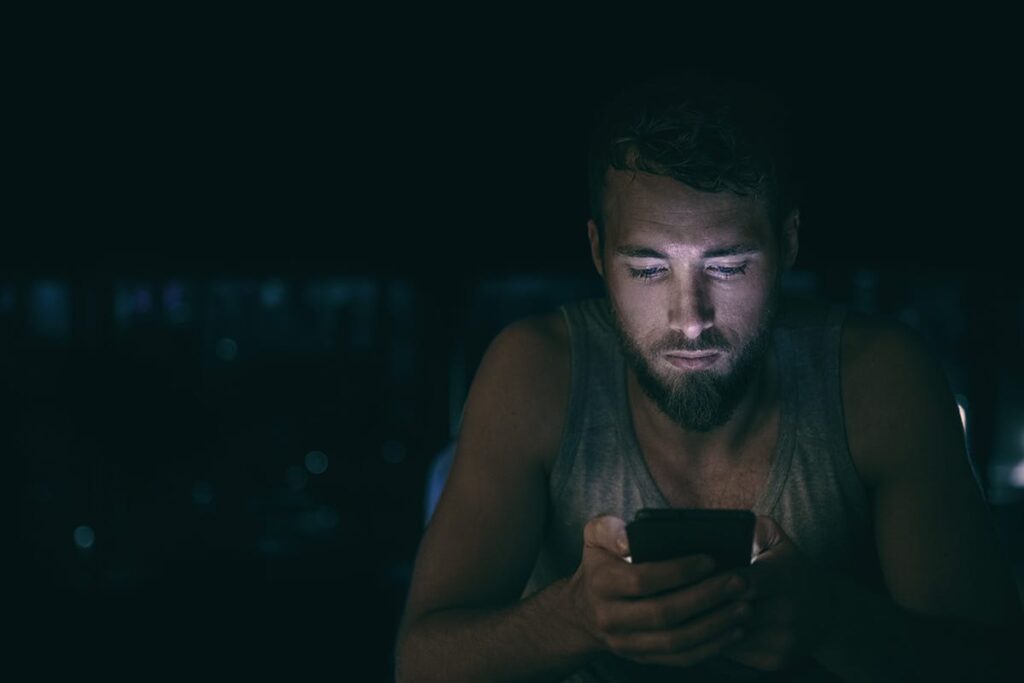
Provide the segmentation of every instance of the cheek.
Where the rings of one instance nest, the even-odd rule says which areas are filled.
[[[772,293],[769,284],[757,283],[756,285],[734,292],[728,297],[724,297],[716,307],[715,322],[720,327],[729,335],[735,335],[736,339],[730,340],[736,343],[753,336],[760,328],[765,317]]]
[[[664,317],[658,292],[654,291],[644,291],[640,288],[627,286],[609,286],[609,296],[624,329],[631,337],[642,341],[657,328],[659,319]]]
[[[723,319],[727,318],[736,321],[749,320],[757,317],[768,301],[768,293],[762,286],[737,288],[733,290],[719,292],[715,299],[715,306],[716,318]]]

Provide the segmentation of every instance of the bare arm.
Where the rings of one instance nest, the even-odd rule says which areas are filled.
[[[556,320],[549,318],[519,322],[497,336],[481,363],[467,400],[453,467],[446,486],[420,546],[409,597],[398,641],[396,667],[399,680],[520,680],[557,679],[580,667],[591,653],[595,643],[566,617],[572,613],[563,580],[520,603],[519,599],[540,547],[547,504],[547,478],[545,469],[558,449],[568,393],[568,352]]]
[[[844,336],[843,391],[850,450],[859,469],[873,490],[876,542],[888,596],[877,596],[847,581],[834,584],[838,626],[832,641],[819,651],[818,661],[849,680],[906,680],[910,678],[981,680],[1007,672],[1007,645],[1020,636],[1021,606],[1009,569],[968,461],[956,405],[941,369],[914,335],[898,327],[854,321]]]

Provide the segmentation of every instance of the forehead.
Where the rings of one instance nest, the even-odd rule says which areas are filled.
[[[713,193],[696,190],[672,178],[634,171],[610,170],[606,176],[605,201],[605,216],[609,242],[621,242],[640,238],[691,242],[703,245],[738,239],[766,243],[771,237],[771,226],[764,200],[756,196],[741,197],[730,192]]]

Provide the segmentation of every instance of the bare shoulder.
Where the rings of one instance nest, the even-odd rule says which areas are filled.
[[[420,545],[403,623],[408,624],[432,610],[454,607],[474,607],[510,604],[518,599],[527,581],[541,543],[547,502],[547,462],[552,461],[559,445],[568,379],[567,333],[555,315],[523,319],[506,327],[493,339],[478,367],[467,398],[451,471]]]
[[[467,410],[476,409],[476,419],[485,422],[500,419],[526,432],[534,447],[529,449],[544,461],[545,470],[549,471],[559,446],[567,409],[571,376],[571,355],[568,329],[563,316],[558,311],[521,319],[507,326],[495,337],[481,362],[467,405]]]
[[[923,341],[918,333],[910,327],[896,320],[855,312],[848,312],[844,324],[842,338],[843,361],[885,360],[885,356],[876,356],[880,351],[885,352],[910,353],[918,355],[925,352]]]
[[[888,590],[897,603],[920,614],[963,617],[985,624],[1007,623],[1021,617],[1013,579],[985,505],[982,491],[971,470],[957,405],[940,363],[920,335],[903,324],[851,315],[844,330],[842,345],[842,392],[851,458],[871,492],[878,557]]]
[[[537,360],[569,353],[569,332],[564,318],[558,311],[521,318],[506,327],[497,335],[496,340],[519,347]]]
[[[955,401],[941,366],[919,333],[901,322],[850,312],[844,325],[841,346],[841,372],[842,396],[849,447],[856,466],[867,484],[872,487],[895,468],[914,465],[908,460],[921,451],[920,439],[926,433],[962,446],[962,436]]]

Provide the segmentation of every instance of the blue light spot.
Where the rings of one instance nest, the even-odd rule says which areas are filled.
[[[178,282],[168,282],[163,289],[163,306],[168,310],[172,310],[183,303],[184,292],[184,288],[182,284]]]
[[[322,474],[328,469],[328,460],[326,455],[320,451],[311,451],[305,455],[304,463],[306,468],[311,474],[318,475]]]
[[[171,282],[164,286],[163,295],[163,306],[168,319],[173,324],[178,324],[188,322],[191,318],[191,308],[185,300],[185,286],[179,282]]]
[[[227,362],[231,362],[237,357],[238,349],[237,343],[232,338],[222,338],[217,342],[216,349],[216,353],[219,358]]]
[[[79,526],[75,528],[73,536],[75,545],[79,548],[86,550],[93,547],[95,540],[95,534],[92,528],[88,526]]]
[[[268,308],[275,308],[283,302],[286,294],[286,289],[284,284],[279,280],[274,279],[269,281],[264,284],[261,290],[261,300],[264,306]]]
[[[67,289],[63,284],[50,281],[43,281],[33,284],[30,294],[30,325],[35,332],[41,336],[56,339],[64,338],[68,335],[70,323],[70,313]]]

